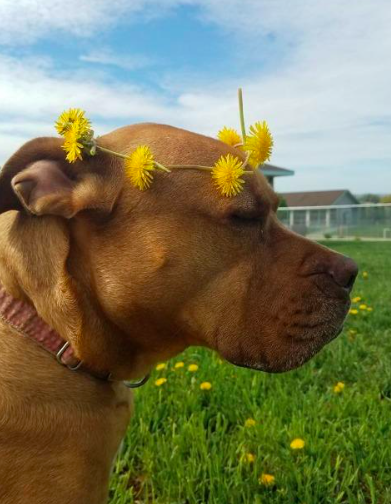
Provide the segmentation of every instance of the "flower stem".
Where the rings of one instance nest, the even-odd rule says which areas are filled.
[[[102,151],[116,156],[125,159],[129,159],[129,156],[111,150],[103,147],[97,144],[96,146],[97,148],[98,149]]]
[[[158,168],[162,170],[170,173],[172,169],[189,169],[212,172],[213,167],[199,165],[171,165],[165,166],[156,161],[153,162]],[[124,159],[129,159],[129,156],[122,154],[101,146],[97,144],[96,148],[102,151]],[[242,166],[245,167],[248,161],[247,156],[245,161],[244,161]],[[244,171],[249,174],[253,173],[252,169],[251,171]]]
[[[158,168],[168,173],[169,173],[172,171],[166,167],[155,160],[154,163],[156,166]]]
[[[243,103],[242,88],[238,88],[238,92],[239,110],[240,120],[243,142],[245,142],[246,138],[246,131],[245,124],[243,107]]]

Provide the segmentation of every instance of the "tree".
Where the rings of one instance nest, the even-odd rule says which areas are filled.
[[[384,196],[380,198],[380,202],[383,203],[391,203],[391,194]]]
[[[358,197],[358,201],[359,199],[360,203],[379,203],[380,201],[380,196],[375,194],[364,194],[359,196]]]

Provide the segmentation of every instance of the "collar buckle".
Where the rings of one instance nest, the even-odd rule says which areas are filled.
[[[82,365],[82,361],[80,360],[73,366],[70,365],[63,362],[62,357],[65,352],[70,345],[70,344],[67,340],[58,351],[56,354],[56,359],[58,363],[66,367],[70,370],[73,371],[77,371]]]

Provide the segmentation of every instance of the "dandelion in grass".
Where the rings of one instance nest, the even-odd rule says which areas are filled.
[[[175,369],[180,369],[184,367],[184,362],[180,361],[182,362],[179,362],[175,363],[174,368]]]
[[[154,157],[149,147],[147,146],[139,146],[130,154],[129,158],[125,160],[125,171],[133,186],[134,186],[143,191],[150,187],[153,179],[152,173],[155,169]]]
[[[159,371],[166,369],[167,365],[164,363],[160,363],[156,366],[156,370]]]
[[[244,173],[243,163],[239,158],[229,154],[226,156],[221,156],[214,166],[212,172],[212,177],[214,180],[216,186],[220,191],[222,195],[229,197],[239,194],[243,189],[244,180],[241,178]]]
[[[163,385],[167,382],[167,379],[165,378],[160,378],[156,380],[155,383],[156,386],[159,387]]]
[[[361,304],[359,307],[360,310],[365,311],[366,311],[368,307],[367,306],[366,304]]]
[[[371,307],[367,307],[367,311],[370,312],[374,311],[373,310],[373,308]]]
[[[218,139],[223,142],[231,146],[237,146],[242,143],[242,138],[238,132],[234,129],[233,128],[223,127],[218,133]]]
[[[256,123],[250,127],[250,134],[246,138],[243,149],[250,153],[249,163],[255,168],[270,159],[274,142],[266,121]]]
[[[346,385],[342,382],[337,382],[337,383],[333,388],[334,393],[339,394],[344,390],[345,386]]]
[[[290,448],[293,450],[299,450],[303,449],[305,445],[305,441],[303,439],[299,438],[295,438],[290,444]]]
[[[355,297],[352,299],[353,304],[354,303],[358,303],[363,299],[359,296]]]
[[[190,364],[188,367],[188,371],[191,372],[196,372],[199,368],[200,367],[196,364]]]
[[[208,391],[211,390],[212,386],[213,385],[209,382],[202,382],[200,385],[200,389],[204,391]]]
[[[247,418],[244,424],[246,428],[250,428],[255,426],[256,425],[256,421],[252,418],[248,418],[248,420]]]
[[[255,455],[252,453],[246,453],[244,459],[246,463],[251,464],[255,462]]]
[[[353,315],[357,315],[359,313],[357,309],[350,309],[349,312],[349,314]]]
[[[260,484],[267,487],[273,486],[275,483],[275,478],[273,475],[265,473],[262,473],[259,479]]]
[[[355,329],[349,329],[349,335],[353,336],[357,334],[357,330]]]
[[[362,278],[364,279],[368,279],[368,275],[369,276],[367,271],[364,271],[362,274]]]

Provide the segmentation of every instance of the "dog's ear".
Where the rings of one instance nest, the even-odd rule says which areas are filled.
[[[62,140],[55,138],[39,138],[29,142],[23,146],[14,154],[4,166],[0,175],[0,213],[10,210],[25,210],[29,213],[36,215],[56,215],[68,218],[75,216],[78,212],[88,209],[98,209],[104,212],[110,212],[122,186],[123,176],[123,170],[120,161],[102,152],[98,152],[96,156],[71,164],[65,160],[65,154],[61,147]]]

